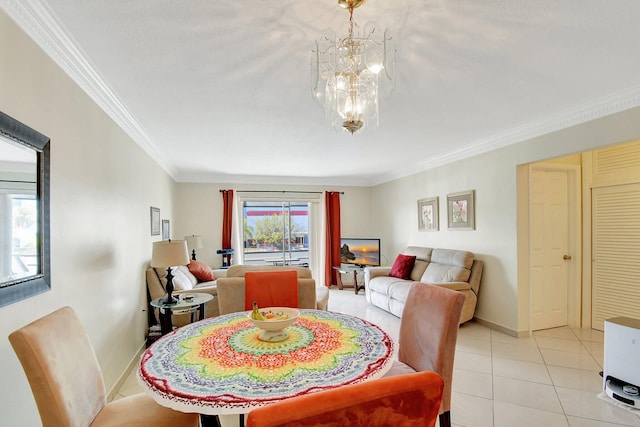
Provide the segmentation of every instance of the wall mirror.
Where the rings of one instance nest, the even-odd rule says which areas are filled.
[[[46,291],[50,290],[50,246],[49,223],[49,159],[50,139],[35,130],[5,114],[0,111],[0,307]]]

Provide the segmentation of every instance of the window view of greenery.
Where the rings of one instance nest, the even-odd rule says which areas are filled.
[[[243,207],[244,235],[244,262],[248,264],[296,265],[308,265],[309,257],[309,208],[307,202],[245,202]]]

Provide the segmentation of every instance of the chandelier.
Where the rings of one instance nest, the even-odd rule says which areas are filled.
[[[367,0],[338,0],[338,4],[349,11],[348,33],[347,37],[339,38],[333,33],[326,33],[317,42],[311,58],[312,95],[325,109],[327,125],[339,131],[346,131],[353,134],[367,127],[374,128],[379,125],[378,102],[380,98],[388,97],[395,87],[395,62],[396,52],[390,31],[386,28],[383,33],[375,29],[375,23],[369,22],[362,29],[353,19],[353,10],[363,4]]]

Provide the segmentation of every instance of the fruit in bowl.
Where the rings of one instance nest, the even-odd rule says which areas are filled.
[[[286,340],[288,335],[284,329],[293,324],[299,315],[299,310],[288,307],[271,307],[258,309],[256,304],[254,304],[254,309],[247,314],[247,316],[257,328],[262,330],[259,336],[260,340],[274,342]]]

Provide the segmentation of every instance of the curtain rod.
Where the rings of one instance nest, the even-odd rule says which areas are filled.
[[[291,191],[281,190],[283,191],[275,190],[234,190],[234,192],[239,193],[289,193],[312,194],[321,194],[324,192],[318,191]],[[227,191],[227,190],[220,189],[220,193]],[[344,194],[344,192],[337,192],[340,194]],[[333,193],[337,193],[335,192],[330,192]]]

